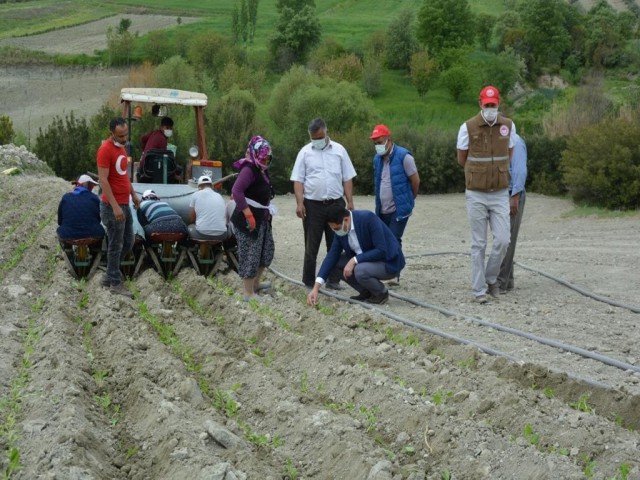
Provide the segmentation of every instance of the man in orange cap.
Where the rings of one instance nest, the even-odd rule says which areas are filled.
[[[373,142],[376,153],[373,160],[374,170],[375,212],[391,230],[400,244],[409,217],[412,213],[419,188],[420,180],[414,157],[407,149],[394,143],[391,138],[391,133],[386,125],[381,124],[375,126],[370,138]]]
[[[476,302],[483,304],[487,302],[487,293],[496,300],[499,294],[498,273],[510,243],[509,194],[509,165],[515,143],[516,128],[511,120],[499,114],[500,96],[498,89],[492,86],[486,86],[481,91],[479,97],[480,112],[460,126],[457,140],[458,162],[465,169],[466,203],[471,235],[472,289]],[[485,256],[488,224],[493,232],[492,250],[485,268]]]

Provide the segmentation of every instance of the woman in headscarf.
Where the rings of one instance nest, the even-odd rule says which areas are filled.
[[[257,291],[271,287],[268,283],[261,284],[260,280],[265,268],[271,264],[275,250],[271,222],[271,217],[275,212],[275,208],[270,203],[274,195],[268,171],[271,160],[271,147],[268,141],[260,136],[254,136],[249,142],[245,157],[236,162],[232,165],[240,171],[232,189],[232,196],[236,204],[235,210],[231,217],[235,231],[238,247],[239,276],[243,279],[243,300],[247,302],[252,299],[258,299]]]

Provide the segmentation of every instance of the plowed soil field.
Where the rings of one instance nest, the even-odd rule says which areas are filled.
[[[403,240],[408,263],[388,303],[376,309],[343,301],[352,291],[337,292],[343,297],[322,296],[319,308],[307,307],[300,279],[302,259],[302,231],[292,195],[276,197],[279,213],[274,219],[276,257],[267,277],[274,286],[258,304],[242,303],[238,276],[232,271],[205,278],[186,266],[169,282],[149,267],[129,283],[136,294],[135,301],[113,295],[100,285],[100,274],[86,282],[74,281],[62,259],[55,236],[57,202],[71,186],[54,176],[0,176],[0,367],[0,469],[16,479],[445,479],[640,479],[640,384],[638,344],[640,323],[632,307],[639,304],[638,217],[611,219],[562,217],[572,206],[565,200],[529,195],[516,260],[601,296],[619,301],[619,307],[585,296],[537,272],[516,267],[516,290],[487,305],[474,305],[469,290],[468,232],[463,195],[422,196]],[[500,325],[569,344],[630,366],[623,369],[502,331]],[[372,208],[371,197],[356,197],[356,208]],[[400,295],[447,311],[406,303]]]

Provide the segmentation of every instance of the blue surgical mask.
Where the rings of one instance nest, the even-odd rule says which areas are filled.
[[[313,148],[321,150],[321,149],[325,148],[326,144],[326,136],[325,138],[319,139],[311,139],[312,147]]]
[[[384,144],[375,144],[374,146],[375,150],[378,155],[382,155],[386,152],[387,146],[387,142],[386,140]]]
[[[341,237],[346,235],[348,234],[348,230],[345,230],[344,219],[341,228],[337,230],[333,230],[333,231],[336,235]]]

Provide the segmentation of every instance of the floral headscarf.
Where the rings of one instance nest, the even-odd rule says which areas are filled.
[[[260,136],[254,136],[248,144],[247,150],[244,157],[233,163],[234,168],[239,169],[246,163],[249,163],[255,165],[264,171],[268,166],[267,157],[271,156],[271,146],[267,140]]]

